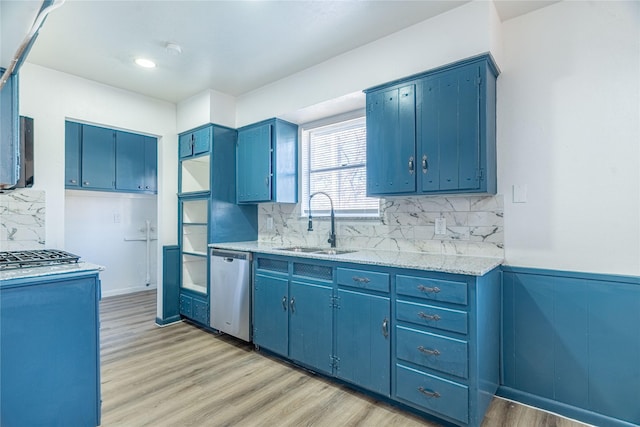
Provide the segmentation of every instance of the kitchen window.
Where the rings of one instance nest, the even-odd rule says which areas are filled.
[[[366,122],[365,117],[348,118],[337,121],[318,123],[302,127],[302,160],[301,165],[302,187],[302,216],[308,216],[309,202],[309,195],[319,191],[327,192],[333,200],[336,216],[347,217],[379,217],[379,199],[366,196]],[[315,196],[313,200],[312,213],[314,217],[330,215],[330,203],[328,198]]]

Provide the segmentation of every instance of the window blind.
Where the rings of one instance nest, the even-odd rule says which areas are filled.
[[[379,199],[366,197],[366,119],[362,117],[320,127],[303,130],[302,147],[302,215],[308,215],[309,195],[319,191],[327,192],[333,200],[337,216],[379,216]],[[329,199],[322,195],[318,195],[313,198],[311,207],[313,216],[329,215],[330,205]]]

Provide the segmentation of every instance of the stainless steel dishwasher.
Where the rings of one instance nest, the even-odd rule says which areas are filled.
[[[251,253],[219,249],[211,249],[210,254],[210,326],[215,329],[246,341],[250,341],[250,296],[251,274]]]

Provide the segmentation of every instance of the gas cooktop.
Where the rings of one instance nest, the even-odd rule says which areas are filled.
[[[77,263],[80,257],[64,251],[49,249],[43,250],[6,251],[0,251],[0,270],[11,269],[56,265],[61,264]]]

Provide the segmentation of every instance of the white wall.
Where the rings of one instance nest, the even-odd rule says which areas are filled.
[[[505,194],[505,246],[507,263],[512,265],[606,273],[640,275],[640,28],[640,2],[581,2],[565,1],[503,23],[504,61],[498,83],[498,191]],[[511,192],[513,184],[527,185],[528,203],[512,203]]]
[[[162,245],[177,244],[177,160],[176,105],[157,100],[28,63],[24,63],[20,71],[20,114],[34,118],[34,148],[35,188],[46,191],[46,246],[54,248],[65,248],[64,216],[65,212],[64,157],[65,119],[72,119],[150,135],[158,137],[158,199],[159,249]]]
[[[75,190],[67,190],[65,200],[65,250],[75,254],[81,255],[83,259],[107,268],[100,274],[102,296],[108,296],[156,288],[158,275],[157,268],[158,263],[157,254],[157,196],[153,195]],[[147,248],[146,235],[146,221],[150,221],[149,248]],[[147,281],[147,267],[149,276]]]
[[[426,70],[472,56],[490,51],[497,37],[492,32],[497,21],[493,4],[487,1],[474,1],[343,54],[281,80],[253,91],[238,98],[236,123],[238,127],[272,117],[279,117],[306,107]]]

